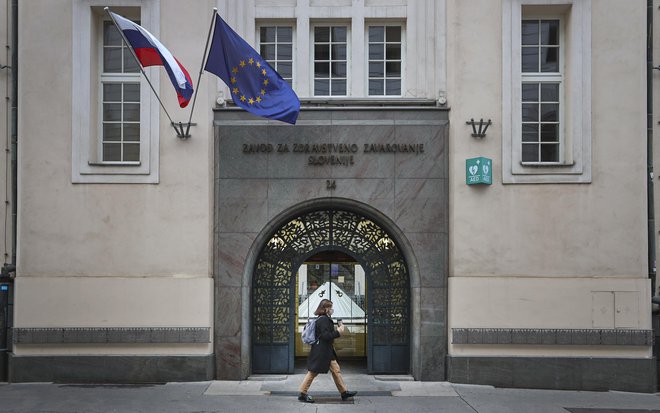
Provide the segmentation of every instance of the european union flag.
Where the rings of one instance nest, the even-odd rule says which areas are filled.
[[[206,71],[213,73],[222,79],[230,89],[233,100],[240,107],[256,115],[289,123],[294,125],[300,110],[300,102],[294,91],[268,63],[218,15],[216,13],[214,33],[208,57],[205,66]]]

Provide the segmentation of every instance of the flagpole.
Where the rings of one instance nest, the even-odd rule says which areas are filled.
[[[198,77],[192,103],[191,110],[185,133],[184,138],[190,137],[189,132],[196,101],[197,93],[199,89],[200,85],[201,77],[203,73],[204,64],[206,59],[210,39],[214,24],[215,18],[218,9],[215,6],[213,9],[213,16],[210,25],[205,47]],[[183,133],[183,127],[182,130]]]
[[[162,108],[166,114],[179,137],[183,137],[183,127],[181,127],[181,132],[177,129],[176,125],[169,114],[167,110],[164,106],[159,96],[154,87],[147,76],[141,64],[129,42],[127,40],[123,32],[119,26],[110,12],[109,7],[105,7],[104,9],[112,21],[121,36],[123,41],[126,46],[130,51],[136,62],[141,72],[151,88],[155,95]]]

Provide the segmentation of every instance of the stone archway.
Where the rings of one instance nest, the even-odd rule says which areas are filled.
[[[265,236],[253,266],[250,295],[251,316],[250,321],[250,345],[251,373],[289,373],[293,371],[294,322],[293,317],[293,274],[305,258],[322,251],[333,250],[345,252],[360,261],[367,274],[369,292],[369,321],[368,360],[369,370],[373,373],[409,373],[411,369],[411,332],[412,328],[411,285],[408,267],[398,242],[373,215],[345,206],[320,206],[316,208],[291,214]]]

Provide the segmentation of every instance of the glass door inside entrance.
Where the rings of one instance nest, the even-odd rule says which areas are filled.
[[[296,275],[297,280],[296,309],[296,338],[295,353],[296,357],[303,357],[308,355],[311,346],[302,343],[301,335],[304,327],[308,320],[315,317],[314,312],[323,298],[332,300],[334,309],[333,320],[341,319],[346,327],[345,333],[334,342],[336,353],[342,359],[365,359],[367,355],[367,296],[365,273],[362,267],[351,257],[343,253],[331,251],[318,254],[312,257],[300,266]]]

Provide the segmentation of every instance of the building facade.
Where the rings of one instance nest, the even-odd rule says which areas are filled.
[[[338,353],[373,374],[409,374],[419,380],[562,389],[655,391],[657,376],[652,320],[655,268],[649,268],[649,229],[647,208],[646,75],[647,2],[606,0],[356,0],[198,1],[184,6],[173,0],[61,0],[21,2],[18,9],[18,144],[16,270],[11,277],[13,312],[7,375],[9,381],[112,382],[243,379],[251,375],[292,373],[307,349],[300,340],[306,302],[324,295],[341,304],[350,333],[338,343]],[[254,117],[231,103],[242,95],[207,72],[196,79],[214,9],[294,88],[303,103],[296,126]],[[105,6],[147,28],[189,69],[198,92],[189,138],[180,138],[103,10]],[[186,122],[191,108],[181,109],[162,68],[145,69],[174,122]]]

